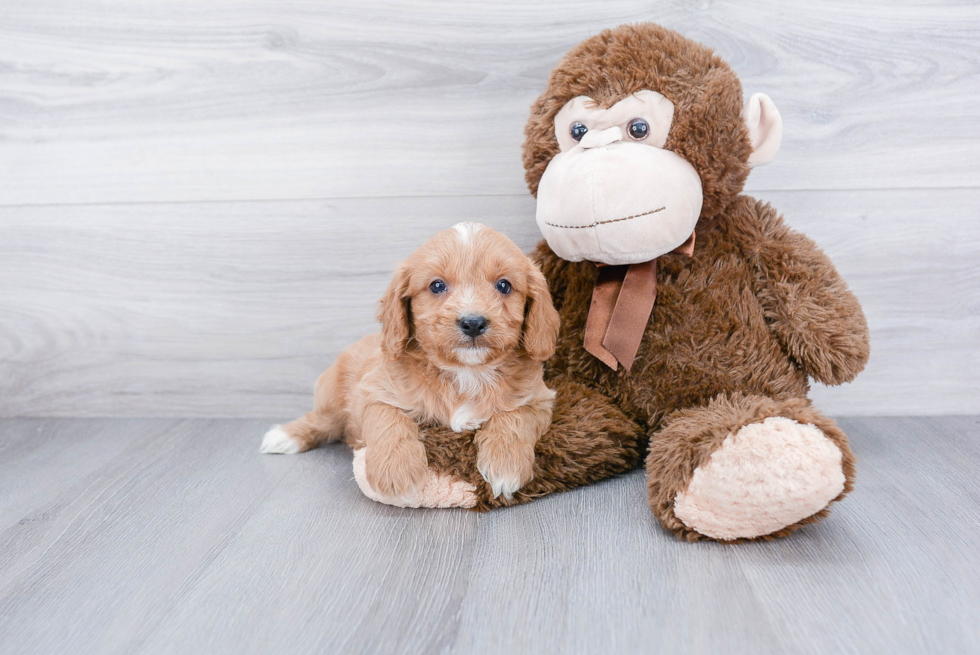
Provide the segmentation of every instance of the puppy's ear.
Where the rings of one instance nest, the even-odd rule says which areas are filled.
[[[382,323],[382,350],[386,356],[393,359],[398,357],[406,351],[411,332],[410,301],[408,294],[409,275],[407,268],[403,263],[398,266],[393,277],[385,293],[379,303],[377,318]]]
[[[534,361],[545,361],[554,354],[559,328],[560,318],[553,305],[547,282],[540,269],[528,259],[528,288],[522,337],[522,346]]]

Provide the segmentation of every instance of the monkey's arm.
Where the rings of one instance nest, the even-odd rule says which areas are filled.
[[[788,352],[812,378],[823,383],[834,385],[850,381],[865,367],[869,356],[869,337],[866,319],[859,303],[829,259],[810,238],[788,228],[773,207],[744,197],[736,206],[735,214],[749,213],[753,215],[735,217],[732,228],[741,233],[744,253],[752,260],[756,270],[755,291],[764,308],[769,324]]]

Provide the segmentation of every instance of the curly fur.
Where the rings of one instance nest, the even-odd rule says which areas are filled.
[[[429,471],[419,426],[428,423],[446,426],[457,432],[476,429],[476,461],[479,472],[493,484],[493,495],[509,496],[532,476],[535,443],[551,421],[554,393],[544,385],[542,361],[552,355],[559,325],[544,276],[529,258],[507,237],[480,224],[463,223],[433,236],[398,267],[378,307],[382,334],[369,336],[347,348],[318,380],[312,411],[284,425],[274,427],[263,440],[262,452],[294,454],[340,438],[357,449],[364,448],[363,471],[367,485],[381,496],[406,496],[424,486]],[[484,322],[479,333],[464,330],[463,322],[473,316]]]

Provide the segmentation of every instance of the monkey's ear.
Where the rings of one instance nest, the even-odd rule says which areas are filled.
[[[534,263],[528,260],[528,289],[526,297],[525,316],[522,337],[522,345],[530,357],[536,361],[545,361],[554,354],[559,329],[560,319],[554,307],[545,277]]]
[[[743,120],[748,131],[753,150],[747,162],[750,167],[760,166],[768,163],[773,160],[779,149],[783,130],[781,115],[773,102],[766,94],[756,93],[751,96],[743,109]]]
[[[406,352],[411,329],[410,302],[408,295],[409,276],[406,266],[402,263],[397,269],[385,293],[380,301],[377,318],[382,325],[382,350],[386,356],[393,359]]]

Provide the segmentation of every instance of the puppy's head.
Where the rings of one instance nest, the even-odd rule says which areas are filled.
[[[381,302],[378,317],[382,325],[382,349],[390,359],[416,349],[440,367],[476,366],[495,363],[522,353],[537,361],[544,361],[554,353],[559,323],[544,276],[531,260],[506,236],[478,223],[461,223],[434,236],[399,266]]]

